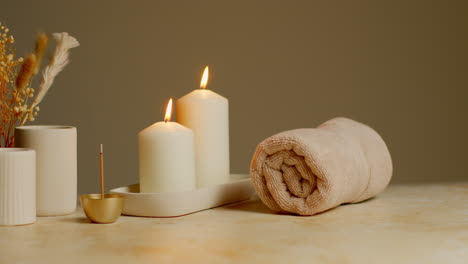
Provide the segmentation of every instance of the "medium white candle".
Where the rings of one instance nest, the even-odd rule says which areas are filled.
[[[201,187],[226,183],[229,179],[230,170],[229,155],[229,124],[228,101],[226,98],[206,88],[208,80],[208,65],[203,74],[200,89],[195,90],[176,101],[177,115],[177,122],[193,130],[195,137],[196,168],[197,186]]]
[[[170,122],[172,107],[172,98],[168,104],[164,122],[158,122],[144,129],[138,134],[139,154],[139,166],[140,192],[171,192],[191,190],[196,187],[195,163],[194,135],[192,130],[175,122]]]

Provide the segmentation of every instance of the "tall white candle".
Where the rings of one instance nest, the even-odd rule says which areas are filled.
[[[228,101],[226,98],[206,88],[208,80],[208,65],[203,74],[200,89],[195,90],[176,101],[177,117],[177,122],[193,130],[195,137],[196,168],[197,186],[201,187],[220,184],[228,181],[230,172],[229,153],[229,124]]]
[[[139,166],[140,192],[171,192],[191,190],[196,187],[195,163],[194,135],[192,130],[175,122],[170,122],[172,106],[172,98],[168,105],[164,122],[158,122],[144,129],[138,134],[139,154]]]

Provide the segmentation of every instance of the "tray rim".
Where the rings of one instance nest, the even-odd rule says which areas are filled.
[[[251,181],[250,174],[234,173],[229,174],[231,177],[229,182],[224,183],[216,185],[208,186],[203,187],[185,191],[163,192],[152,192],[150,193],[132,192],[121,190],[128,187],[133,186],[139,185],[139,183],[132,184],[124,186],[119,187],[109,190],[109,193],[114,193],[130,195],[141,196],[145,196],[178,195],[190,192],[200,192],[209,189],[226,185],[238,184],[241,183]]]

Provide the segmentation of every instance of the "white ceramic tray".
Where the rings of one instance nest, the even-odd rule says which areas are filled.
[[[254,189],[249,175],[241,174],[231,174],[231,180],[227,183],[193,190],[184,192],[158,193],[139,193],[139,184],[129,185],[131,186],[117,188],[110,191],[112,193],[117,193],[125,196],[124,206],[122,214],[126,215],[152,217],[173,217],[185,215],[212,208],[249,199],[254,192]]]

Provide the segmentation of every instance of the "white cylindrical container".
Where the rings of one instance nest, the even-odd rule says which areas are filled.
[[[36,220],[36,159],[35,151],[31,149],[15,148],[0,148],[0,225],[22,225],[34,223]]]
[[[195,169],[195,160],[194,137],[193,132],[189,129],[175,122],[158,122],[142,130],[138,135],[140,192],[172,192],[193,190],[196,186]]]
[[[37,214],[39,216],[47,216],[64,215],[69,214],[75,211],[77,202],[77,132],[75,127],[67,126],[22,126],[15,129],[15,146],[30,148],[36,150],[37,160]]]

